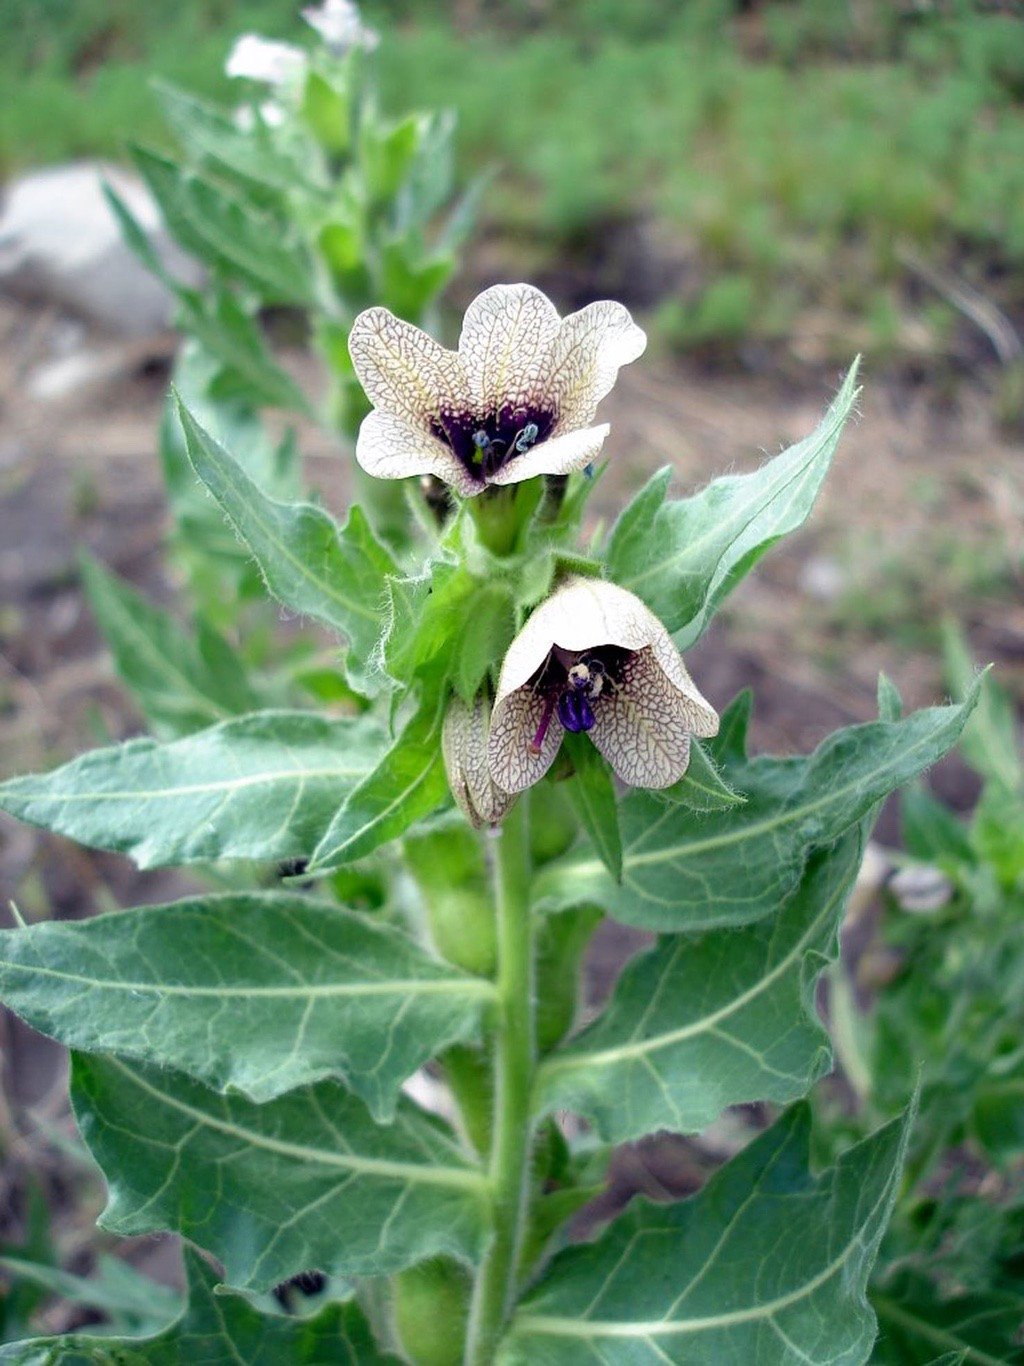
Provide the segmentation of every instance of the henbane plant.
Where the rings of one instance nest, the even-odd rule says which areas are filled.
[[[21,926],[0,934],[0,994],[13,1011],[72,1049],[71,1096],[78,1127],[109,1185],[103,1227],[125,1235],[170,1229],[216,1260],[216,1272],[189,1252],[189,1304],[157,1337],[118,1341],[81,1336],[5,1346],[0,1360],[172,1361],[203,1346],[213,1360],[559,1366],[580,1363],[856,1363],[868,1360],[877,1327],[864,1290],[899,1182],[908,1120],[896,1119],[813,1175],[804,1095],[829,1066],[829,1043],[813,1004],[879,802],[955,744],[974,700],[903,715],[894,688],[882,681],[879,720],[836,732],[809,757],[748,756],[749,697],[705,700],[679,655],[763,552],[807,517],[857,395],[852,369],[816,431],[751,473],[717,479],[692,497],[673,497],[661,472],[622,510],[608,534],[582,535],[609,429],[593,420],[621,365],[639,358],[644,338],[621,305],[600,303],[564,318],[530,285],[494,285],[470,304],[456,352],[376,306],[354,321],[351,359],[371,401],[356,452],[372,475],[408,479],[419,538],[401,551],[382,542],[355,506],[342,525],[323,506],[271,498],[182,404],[177,411],[191,464],[280,603],[342,637],[349,688],[333,708],[297,709],[291,700],[233,715],[166,740],[134,739],[1,786],[0,804],[17,817],[150,866],[218,867],[223,890],[76,923]],[[586,1245],[571,1245],[572,1218],[594,1194],[612,1146],[663,1129],[696,1134],[732,1105],[753,1100],[791,1107],[681,1204],[634,1203]],[[581,961],[601,913],[654,933],[600,1009],[580,1014]],[[323,1273],[334,1301],[309,1320],[269,1314],[266,1291],[310,1269]],[[426,1067],[445,1103],[433,1115],[406,1084]]]
[[[829,1040],[813,1008],[878,803],[955,744],[974,700],[904,716],[891,684],[879,685],[879,721],[838,731],[808,757],[748,756],[749,696],[706,699],[682,657],[759,556],[808,517],[856,398],[852,369],[816,431],[755,470],[676,498],[664,469],[622,509],[609,532],[588,530],[603,459],[624,459],[597,408],[646,339],[622,305],[602,300],[564,318],[536,288],[496,285],[469,304],[456,351],[436,342],[436,297],[453,270],[472,199],[449,214],[451,120],[439,115],[382,116],[366,66],[375,37],[344,0],[304,13],[321,39],[312,51],[246,37],[228,67],[257,93],[230,113],[166,88],[161,99],[185,149],[181,160],[139,150],[136,161],[178,242],[207,266],[202,290],[169,278],[123,205],[114,201],[129,240],[175,292],[186,337],[160,437],[178,554],[199,611],[194,639],[91,561],[83,576],[101,627],[153,733],[0,786],[0,806],[19,818],[150,867],[185,866],[197,890],[173,904],[0,932],[0,1000],[69,1048],[75,1120],[109,1187],[102,1227],[124,1236],[166,1229],[186,1239],[187,1303],[159,1334],[129,1340],[80,1335],[0,1346],[3,1362],[409,1362],[424,1366],[864,1362],[876,1332],[864,1291],[900,1178],[908,1121],[896,1119],[812,1175],[805,1095],[829,1065]],[[614,1146],[662,1130],[699,1134],[733,1104],[792,1106],[681,1205],[635,1202],[587,1245],[575,1246]],[[295,440],[273,441],[260,422],[265,407],[311,415],[317,406],[270,352],[263,320],[280,307],[301,318],[329,373],[325,426],[356,443],[357,496],[343,521],[301,492]],[[652,933],[599,1010],[581,1000],[582,963],[602,914]],[[332,639],[332,649],[277,645],[258,604],[270,598]],[[308,1271],[327,1279],[307,1317],[276,1312]]]

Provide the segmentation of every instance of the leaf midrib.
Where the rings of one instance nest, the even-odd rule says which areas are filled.
[[[719,835],[634,855],[626,854],[623,861],[624,874],[635,868],[673,860],[684,855],[688,857],[737,844],[813,814],[832,803],[838,802],[849,793],[867,785],[885,769],[882,763],[873,771],[842,787],[831,787],[818,799],[800,806],[784,808],[781,812],[733,831],[727,831]],[[603,869],[599,861],[591,859],[570,865],[573,876],[588,876]],[[902,753],[904,760],[911,758],[916,752],[936,739],[936,732],[924,736]],[[630,883],[639,894],[647,896],[644,890]],[[809,771],[804,778],[805,785],[811,776]]]
[[[228,1135],[267,1151],[322,1166],[335,1167],[364,1174],[475,1191],[481,1190],[487,1184],[483,1173],[467,1168],[463,1170],[454,1167],[430,1166],[371,1158],[314,1148],[259,1134],[238,1124],[216,1118],[159,1090],[117,1059],[108,1055],[103,1061],[127,1077],[129,1081],[154,1098],[157,1102],[183,1114],[198,1124]]]
[[[563,1056],[556,1056],[541,1064],[539,1075],[541,1080],[556,1072],[594,1066],[606,1066],[628,1058],[659,1050],[704,1032],[736,1012],[760,995],[793,966],[833,912],[838,901],[845,895],[847,889],[844,881],[827,900],[824,906],[795,944],[772,969],[753,986],[713,1012],[676,1030],[642,1040],[633,1040],[617,1047],[589,1052],[584,1050]]]
[[[171,788],[115,790],[62,793],[51,790],[20,792],[14,782],[7,786],[7,792],[28,801],[46,801],[64,803],[84,801],[91,803],[113,800],[117,801],[162,800],[183,796],[226,791],[233,792],[247,787],[333,778],[363,778],[367,772],[366,767],[351,769],[336,766],[328,769],[306,769],[272,770],[241,777],[205,783],[185,784]],[[38,781],[34,776],[21,780],[28,784]]]
[[[474,977],[392,979],[374,982],[311,984],[306,986],[219,985],[202,986],[102,979],[8,959],[0,959],[0,968],[42,976],[86,986],[99,991],[122,991],[186,997],[250,997],[307,999],[320,997],[385,995],[400,993],[439,994],[451,992],[488,997],[495,996],[496,989],[493,983]]]
[[[685,1320],[636,1322],[590,1321],[562,1316],[528,1315],[517,1316],[513,1327],[551,1336],[630,1338],[677,1336],[726,1328],[739,1324],[774,1318],[775,1314],[811,1295],[840,1271],[856,1249],[865,1250],[860,1237],[855,1235],[839,1255],[819,1273],[794,1290],[767,1303],[723,1314]],[[868,1229],[888,1199],[895,1176],[885,1182],[881,1195],[862,1222],[862,1229]]]

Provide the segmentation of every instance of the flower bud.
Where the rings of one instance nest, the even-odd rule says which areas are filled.
[[[477,829],[499,824],[514,803],[516,797],[498,789],[491,778],[488,763],[488,746],[490,723],[490,706],[483,694],[478,694],[470,706],[457,697],[453,697],[445,717],[442,733],[442,752],[450,790],[458,806],[472,826]]]

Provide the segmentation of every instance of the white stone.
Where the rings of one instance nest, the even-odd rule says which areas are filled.
[[[166,287],[147,271],[121,240],[120,230],[101,189],[106,179],[128,205],[172,274],[186,284],[196,285],[202,277],[201,267],[172,243],[161,223],[159,211],[140,181],[118,168],[93,162],[78,162],[34,172],[13,182],[7,189],[0,212],[0,290],[20,299],[54,304],[120,336],[145,336],[170,326],[175,302]]]

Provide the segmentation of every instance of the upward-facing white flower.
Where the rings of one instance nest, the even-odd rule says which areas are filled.
[[[595,460],[609,431],[608,424],[591,425],[599,402],[610,390],[621,366],[642,355],[647,339],[621,304],[603,300],[561,319],[551,301],[532,285],[497,285],[481,293],[467,308],[457,351],[449,351],[419,329],[377,306],[358,315],[348,343],[355,370],[375,409],[362,423],[356,449],[357,460],[368,473],[385,479],[432,473],[466,496],[540,475],[564,475],[583,468]]]
[[[245,78],[275,86],[281,86],[301,76],[307,67],[307,57],[303,50],[288,43],[266,39],[252,32],[239,37],[234,44],[225,64],[225,72],[229,78]]]
[[[303,9],[301,13],[304,20],[317,31],[324,42],[336,55],[341,56],[353,47],[360,47],[368,51],[374,50],[379,44],[379,33],[363,24],[357,6],[350,0],[322,0],[322,4]]]
[[[682,777],[688,767],[691,734],[702,738],[716,734],[720,719],[696,688],[665,627],[637,597],[612,583],[573,576],[535,610],[509,649],[502,668],[491,719],[488,758],[493,783],[507,793],[519,792],[541,779],[553,763],[565,731],[586,732],[623,781],[635,786],[664,789]]]

